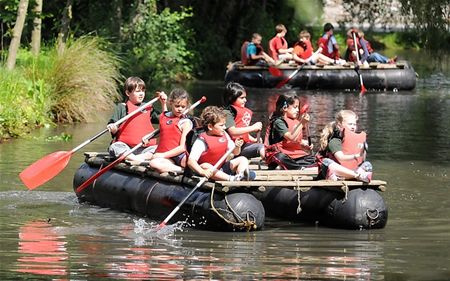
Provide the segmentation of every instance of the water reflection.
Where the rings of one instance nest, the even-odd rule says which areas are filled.
[[[49,222],[41,221],[30,221],[19,228],[19,237],[18,252],[20,256],[17,260],[17,272],[37,274],[37,275],[64,276],[68,274],[68,255],[66,247],[65,236],[61,236],[57,234],[52,226]]]

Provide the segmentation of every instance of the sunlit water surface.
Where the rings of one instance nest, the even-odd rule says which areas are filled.
[[[389,208],[389,218],[386,228],[379,230],[351,231],[299,224],[272,218],[267,218],[265,228],[261,231],[249,233],[226,233],[202,231],[179,225],[173,225],[159,232],[155,231],[156,222],[129,214],[78,203],[72,189],[73,174],[83,160],[82,152],[74,154],[65,170],[51,181],[33,191],[27,191],[18,178],[18,173],[31,163],[49,153],[60,150],[69,150],[101,130],[110,113],[105,113],[98,122],[36,131],[30,137],[0,144],[0,214],[1,242],[0,279],[65,280],[131,279],[136,280],[226,279],[363,280],[450,280],[450,93],[450,80],[448,72],[437,71],[419,79],[417,89],[412,92],[367,93],[363,98],[352,92],[296,92],[310,104],[312,120],[311,132],[316,143],[319,130],[332,119],[336,111],[347,107],[360,115],[359,126],[369,134],[369,156],[375,167],[375,177],[388,181],[387,192],[382,194]],[[279,91],[248,89],[249,105],[255,112],[255,119],[265,119],[277,93],[291,90]],[[188,87],[195,99],[203,95],[209,97],[206,105],[220,103],[223,90],[223,82],[197,82]],[[83,151],[105,151],[110,136],[104,136],[86,147]],[[68,142],[48,142],[44,138],[62,133],[73,134],[73,139]]]

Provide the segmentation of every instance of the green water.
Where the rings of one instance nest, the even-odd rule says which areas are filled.
[[[82,152],[74,154],[66,169],[51,181],[33,191],[27,191],[18,178],[18,173],[31,163],[49,153],[60,150],[69,150],[103,129],[108,112],[96,123],[37,130],[29,138],[16,140],[0,145],[0,225],[2,236],[0,244],[0,280],[97,280],[101,279],[158,280],[223,279],[246,280],[282,279],[299,280],[450,280],[450,274],[450,110],[450,81],[448,67],[429,70],[419,79],[417,88],[414,92],[386,93],[369,93],[362,97],[349,92],[297,92],[301,97],[309,102],[311,108],[313,141],[317,142],[318,130],[331,120],[336,111],[343,108],[353,109],[360,115],[359,126],[369,135],[369,157],[375,168],[375,178],[388,181],[387,191],[382,194],[389,208],[389,218],[386,228],[378,230],[353,231],[301,225],[273,218],[267,219],[265,230],[251,233],[221,233],[186,229],[172,229],[163,235],[156,236],[151,230],[150,221],[128,214],[78,203],[72,191],[72,175],[83,160]],[[249,89],[249,107],[255,111],[255,119],[267,118],[267,108],[274,98],[274,91]],[[197,82],[189,87],[194,99],[203,95],[209,97],[206,105],[220,103],[224,83],[219,82]],[[82,151],[104,151],[109,143],[109,136],[105,135]],[[62,133],[73,134],[71,142],[46,142],[45,137]],[[417,57],[418,65],[425,59]]]

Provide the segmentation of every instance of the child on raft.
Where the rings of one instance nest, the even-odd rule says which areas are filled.
[[[270,169],[275,169],[278,165],[285,170],[297,170],[309,167],[315,164],[314,156],[311,154],[313,146],[305,138],[306,127],[310,119],[309,114],[305,112],[300,117],[299,110],[300,102],[298,97],[294,95],[286,95],[284,94],[279,96],[276,102],[276,108],[270,119],[265,139],[266,149],[266,162]]]
[[[238,83],[231,82],[226,85],[225,99],[226,107],[225,111],[226,115],[226,130],[233,140],[240,138],[244,141],[244,143],[241,148],[240,156],[243,156],[247,158],[259,157],[264,158],[264,145],[257,139],[249,134],[253,132],[260,132],[262,129],[262,122],[257,122],[250,126],[253,112],[245,106],[247,101],[247,93],[244,87]]]
[[[151,106],[130,118],[118,127],[113,124],[114,123],[139,107],[145,98],[145,83],[140,77],[128,77],[125,82],[124,89],[126,97],[126,102],[117,104],[109,121],[107,127],[111,133],[113,138],[112,143],[108,149],[110,155],[117,158],[122,154],[128,151],[133,147],[141,143],[143,137],[155,130],[151,123],[158,124],[160,113]],[[156,140],[153,139],[136,151],[138,153],[128,155],[126,159],[132,162],[139,163],[151,159],[156,146]],[[168,96],[162,91],[159,96],[161,106],[163,111],[167,111],[166,101]]]
[[[189,99],[190,101],[189,94],[183,89],[177,88],[172,90],[169,96],[168,103],[170,110],[161,114],[159,120],[159,142],[152,159],[149,164],[151,167],[161,173],[168,172],[172,172],[181,173],[186,165],[185,143],[187,134],[193,127],[192,121],[184,116],[183,113],[190,105]]]
[[[239,155],[244,141],[241,139],[232,140],[225,130],[225,125],[226,115],[221,108],[214,106],[208,106],[203,111],[200,117],[200,120],[204,130],[193,143],[187,162],[188,167],[199,175],[215,180],[234,181],[238,181],[243,179],[252,180],[256,177],[255,172],[248,170],[249,163],[247,158],[240,156],[233,159],[234,155]],[[234,147],[234,149],[228,159],[221,165],[219,170],[212,170],[213,167],[226,152]]]
[[[344,141],[345,136],[344,135],[346,130],[350,131],[349,135],[354,134],[357,128],[357,123],[358,117],[352,110],[342,110],[337,113],[334,121],[326,125],[321,134],[320,141],[320,149],[316,156],[319,169],[318,179],[340,180],[345,179],[354,179],[368,183],[371,181],[372,173],[372,167],[371,163],[365,160],[365,146],[363,143],[359,149],[360,153],[350,154],[345,154],[343,151]],[[347,167],[350,162],[358,161],[359,158],[362,163],[354,170]]]

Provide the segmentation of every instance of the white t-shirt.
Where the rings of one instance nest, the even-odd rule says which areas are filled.
[[[205,142],[199,138],[197,138],[194,142],[191,151],[189,155],[189,158],[194,160],[197,161],[203,153],[207,150]],[[224,137],[228,140],[227,151],[231,149],[235,146],[234,142],[226,132],[224,132]]]

